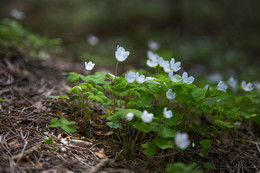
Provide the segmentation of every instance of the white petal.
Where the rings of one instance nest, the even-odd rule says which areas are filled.
[[[134,114],[131,112],[129,112],[126,116],[126,118],[128,121],[132,121],[134,117]]]

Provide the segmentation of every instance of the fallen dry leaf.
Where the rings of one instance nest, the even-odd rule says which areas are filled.
[[[101,148],[98,152],[94,152],[100,159],[104,159],[108,157],[106,155],[104,149],[105,148]]]
[[[17,138],[8,143],[9,146],[13,149],[20,148],[22,145]]]

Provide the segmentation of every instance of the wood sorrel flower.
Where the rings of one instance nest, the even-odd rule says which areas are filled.
[[[143,83],[147,80],[146,79],[144,75],[140,75],[140,77],[138,72],[136,72],[136,81],[139,83]]]
[[[217,90],[219,90],[225,92],[227,92],[225,91],[229,88],[228,87],[223,81],[220,81],[217,86]]]
[[[159,58],[158,54],[155,54],[151,51],[147,51],[147,56],[149,60],[153,61],[154,60],[158,60],[158,56]]]
[[[134,117],[134,114],[131,112],[129,112],[126,116],[126,118],[128,121],[132,121]]]
[[[173,57],[170,62],[170,69],[174,71],[175,72],[179,71],[181,68],[181,62],[176,62],[175,64],[175,60]]]
[[[233,77],[233,76],[229,78],[228,83],[230,87],[234,90],[238,89],[237,88],[237,82]]]
[[[150,123],[152,120],[154,116],[153,113],[148,113],[145,109],[141,116],[142,121],[146,123]]]
[[[254,88],[252,83],[250,81],[247,85],[245,81],[242,81],[241,86],[243,90],[248,92],[253,90]]]
[[[173,90],[171,89],[169,89],[166,93],[166,95],[167,99],[171,100],[175,99],[176,95],[176,93],[171,91]]]
[[[260,90],[260,82],[255,81],[254,83],[254,87],[259,90]]]
[[[131,71],[129,71],[125,74],[125,78],[128,83],[133,83],[135,81],[136,77],[136,73]]]
[[[158,57],[158,65],[159,63],[160,67],[164,67],[164,65],[165,61],[164,61],[163,57]]]
[[[125,51],[125,50],[122,46],[121,48],[118,44],[117,49],[116,53],[115,51],[115,56],[117,60],[117,61],[122,62],[129,56],[130,52],[129,51]]]
[[[88,43],[93,46],[97,45],[99,42],[99,38],[96,36],[91,34],[91,36],[90,34],[87,38]]]
[[[192,84],[194,80],[194,77],[192,76],[188,77],[188,73],[186,72],[185,71],[182,75],[182,83],[188,84]]]
[[[170,66],[170,62],[168,61],[164,61],[163,66],[164,71],[167,73],[169,73],[170,69],[171,71]]]
[[[153,68],[157,66],[158,66],[159,62],[159,56],[158,55],[153,53],[152,51],[148,51],[147,53],[148,59],[146,63],[148,66]]]
[[[146,63],[148,66],[153,68],[158,66],[158,60],[150,60],[148,59]]]
[[[189,139],[188,138],[188,134],[186,133],[182,133],[178,132],[175,137],[175,143],[178,148],[182,150],[186,149],[189,145],[190,143]]]
[[[89,63],[85,62],[85,69],[88,71],[92,70],[94,68],[95,64],[96,63],[92,63],[91,61],[87,62]]]
[[[173,70],[170,70],[168,74],[169,77],[172,82],[180,82],[182,80],[180,76],[173,76]]]
[[[157,51],[155,50],[158,50],[160,48],[160,44],[158,42],[151,40],[150,41],[149,39],[148,44],[149,49]]]
[[[24,12],[20,11],[16,9],[12,9],[10,13],[10,15],[16,19],[21,20],[25,18],[25,16]]]
[[[164,110],[163,114],[165,118],[169,119],[170,118],[174,115],[173,114],[171,110],[168,110],[167,112],[167,107],[165,107]]]

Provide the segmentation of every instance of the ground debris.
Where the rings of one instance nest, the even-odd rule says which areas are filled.
[[[4,58],[0,60],[0,97],[7,100],[9,102],[0,102],[0,161],[0,172],[30,172],[57,173],[92,172],[108,173],[111,172],[115,173],[154,172],[165,172],[165,168],[167,164],[179,161],[187,163],[196,162],[200,164],[207,162],[214,164],[216,169],[211,172],[259,172],[260,168],[260,156],[259,131],[255,133],[257,135],[248,137],[247,131],[235,134],[232,136],[227,136],[232,142],[225,145],[213,145],[208,155],[203,157],[198,155],[199,149],[196,148],[185,151],[180,155],[176,155],[173,153],[165,153],[165,157],[159,155],[149,158],[145,157],[142,153],[141,148],[138,148],[134,157],[126,160],[121,157],[121,146],[120,141],[110,139],[117,136],[111,131],[102,127],[94,127],[93,135],[98,139],[93,141],[90,136],[81,137],[77,137],[64,133],[58,139],[54,151],[52,146],[45,144],[44,140],[51,137],[56,139],[58,132],[56,129],[50,129],[48,125],[51,118],[57,118],[61,116],[71,116],[71,114],[69,106],[63,106],[61,113],[59,102],[45,97],[52,95],[64,95],[67,93],[69,86],[66,81],[60,74],[65,69],[55,69],[53,61],[50,63],[33,60],[30,64],[30,69],[15,58],[7,59]],[[71,65],[70,71],[73,71],[73,66]],[[244,139],[243,142],[235,139]],[[85,133],[86,128],[82,128]]]

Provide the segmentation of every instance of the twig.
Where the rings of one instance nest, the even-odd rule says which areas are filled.
[[[20,136],[24,142],[24,145],[22,151],[19,155],[17,162],[18,163],[23,156],[25,150],[27,145],[28,145],[28,141],[26,140],[27,139],[25,138],[29,136],[25,133],[25,135],[23,135],[21,127],[20,129],[19,133],[20,131]]]
[[[91,169],[90,173],[96,173],[104,166],[109,162],[109,159],[107,158],[103,159],[102,159],[100,163],[99,163],[94,167]]]
[[[15,81],[8,83],[0,83],[0,85],[1,87],[10,86],[20,82],[21,81],[25,79],[25,77],[23,77]]]
[[[37,151],[39,148],[40,150],[41,144],[37,144],[39,145],[36,145],[29,149],[24,151],[24,152],[13,156],[12,158],[13,160],[18,159],[21,157],[22,159],[22,156],[27,155],[34,151]],[[21,155],[22,154],[24,155]]]

